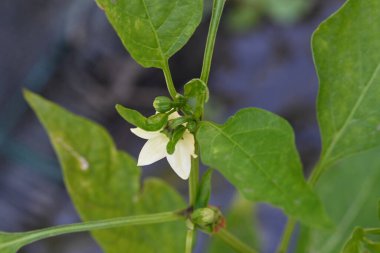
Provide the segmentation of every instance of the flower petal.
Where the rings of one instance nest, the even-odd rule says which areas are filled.
[[[151,131],[146,131],[140,128],[130,128],[131,132],[137,136],[144,139],[148,139],[148,140],[155,137],[159,136],[161,133],[159,131],[155,131],[149,132]]]
[[[194,136],[195,135],[191,134],[187,129],[184,134],[182,139],[178,142],[180,143],[181,142],[182,144],[186,149],[189,154],[194,158],[198,157],[197,156],[195,153],[195,143]]]
[[[168,116],[168,119],[171,120],[181,117],[181,115],[176,111],[172,113]]]
[[[155,137],[148,140],[145,144],[140,152],[138,160],[138,166],[142,166],[149,165],[155,162],[160,160],[166,156],[167,156],[166,146],[169,140],[164,134],[159,134],[159,135]]]
[[[182,141],[178,142],[176,146],[175,151],[172,155],[168,155],[167,158],[168,161],[173,170],[174,170],[179,177],[185,180],[189,178],[191,167],[191,155],[188,150]]]

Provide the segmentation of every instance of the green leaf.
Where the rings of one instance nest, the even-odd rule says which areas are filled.
[[[208,101],[209,97],[209,91],[207,86],[202,80],[198,79],[194,79],[185,84],[184,89],[184,94],[188,101],[191,105],[193,111],[196,118],[200,118],[201,117],[204,110],[204,103]]]
[[[326,226],[328,221],[320,201],[305,182],[302,172],[300,160],[295,146],[293,130],[285,120],[269,112],[253,108],[248,108],[240,111],[232,117],[223,125],[217,125],[210,122],[202,122],[196,136],[199,143],[202,161],[207,165],[218,170],[247,198],[254,201],[265,201],[281,208],[289,215],[297,218],[306,224],[316,226]]]
[[[229,211],[226,217],[226,226],[227,230],[233,234],[245,243],[253,248],[258,248],[258,238],[257,233],[254,228],[256,223],[254,218],[255,210],[254,206],[251,202],[244,199],[237,193]],[[231,253],[232,249],[226,244],[221,240],[218,237],[214,236],[211,241],[210,248],[208,252],[213,253]]]
[[[95,123],[73,114],[31,92],[25,91],[25,97],[47,130],[63,169],[66,185],[72,199],[81,217],[85,221],[104,219],[168,211],[185,208],[185,203],[177,192],[160,180],[154,179],[146,180],[141,191],[139,182],[141,173],[134,160],[127,154],[116,149],[114,144],[108,133],[100,126]],[[176,253],[182,251],[185,240],[185,224],[180,222],[166,224],[99,231],[92,233],[106,253],[135,252],[155,252]],[[172,240],[175,235],[176,240]]]
[[[195,209],[199,208],[203,208],[208,206],[209,201],[211,193],[212,187],[211,182],[214,169],[208,169],[203,175],[199,184],[199,189],[198,187],[196,202],[194,206]]]
[[[167,60],[185,45],[194,32],[201,20],[203,11],[203,0],[100,0],[96,0],[98,4],[105,12],[108,18],[127,49],[135,60],[144,67],[152,67],[163,68],[167,64]]]
[[[25,244],[22,242],[18,243],[17,240],[23,237],[23,234],[18,235],[17,233],[8,233],[0,232],[0,252],[3,253],[15,253]]]
[[[308,252],[331,253],[340,252],[344,243],[349,236],[352,230],[356,227],[380,227],[380,222],[377,216],[377,206],[380,189],[380,161],[379,156],[380,148],[360,154],[358,154],[339,162],[324,174],[316,186],[316,189],[324,204],[329,215],[336,225],[335,229],[330,231],[324,231],[302,228],[301,239],[301,245],[297,252],[301,253]]]
[[[140,113],[138,111],[127,108],[121,105],[116,105],[116,109],[118,113],[122,116],[124,120],[133,125],[147,131],[157,131],[161,129],[165,126],[168,121],[168,115],[163,113],[158,113],[148,118],[145,117]]]
[[[344,247],[342,251],[342,253],[360,253],[361,243],[364,237],[364,233],[363,229],[359,228],[356,228],[353,233],[351,237],[347,242]]]
[[[330,215],[337,225],[336,230],[331,232],[325,232],[315,231],[303,228],[301,235],[302,240],[298,252],[310,252],[333,253],[338,252],[342,249],[344,241],[354,227],[370,227],[379,225],[376,214],[376,205],[378,198],[380,174],[379,169],[380,161],[378,157],[380,142],[380,32],[380,17],[378,13],[380,2],[376,0],[361,1],[357,0],[349,0],[340,10],[319,26],[313,37],[313,49],[316,67],[320,81],[320,90],[318,100],[318,117],[321,130],[323,146],[320,164],[317,168],[322,172],[327,171],[320,179],[316,187]]]
[[[320,89],[318,99],[318,118],[321,130],[323,146],[320,166],[325,170],[338,160],[380,146],[380,17],[379,13],[380,7],[380,0],[349,0],[338,12],[321,24],[314,34],[312,41],[315,63],[320,82]]]

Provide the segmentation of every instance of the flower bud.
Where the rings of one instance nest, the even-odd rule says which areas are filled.
[[[225,226],[225,221],[223,216],[221,212],[218,208],[210,206],[211,207],[196,209],[191,215],[191,220],[194,224],[200,228],[209,232],[216,232]]]
[[[191,217],[192,217],[192,220],[197,224],[201,226],[206,226],[211,224],[214,223],[217,216],[216,212],[213,209],[209,208],[202,208],[195,210]]]
[[[169,111],[173,107],[173,103],[171,99],[167,97],[163,96],[158,96],[160,97],[156,97],[153,103],[153,106],[157,112],[164,113]]]

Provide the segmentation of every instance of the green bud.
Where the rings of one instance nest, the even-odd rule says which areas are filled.
[[[225,226],[225,220],[221,212],[218,208],[210,206],[211,207],[197,209],[191,214],[190,218],[193,223],[200,228],[209,232],[216,232]]]
[[[173,103],[171,99],[167,97],[163,96],[158,96],[160,97],[156,97],[153,103],[153,106],[157,112],[163,113],[167,112],[172,109],[173,105]]]
[[[192,219],[194,223],[203,227],[203,226],[207,226],[214,223],[216,221],[217,215],[215,211],[213,209],[209,208],[199,208],[201,209],[196,209],[191,216]]]

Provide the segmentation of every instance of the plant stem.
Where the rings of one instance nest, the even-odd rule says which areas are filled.
[[[17,233],[19,236],[11,240],[4,243],[0,243],[0,249],[14,248],[18,248],[42,239],[48,238],[60,235],[71,233],[113,228],[124,226],[141,225],[163,223],[180,220],[184,220],[184,217],[175,212],[165,212],[153,214],[134,216],[94,221],[59,226],[38,230],[22,233]]]
[[[320,178],[324,171],[324,167],[325,167],[322,163],[322,161],[316,165],[311,174],[308,180],[309,185],[314,188],[316,184]]]
[[[195,142],[195,153],[197,156],[197,158],[192,158],[191,164],[191,168],[189,180],[189,206],[193,208],[197,199],[197,198],[199,179],[199,158],[198,145],[196,141]],[[195,231],[189,229],[187,234],[186,243],[186,253],[191,253],[192,251],[193,244],[195,233]]]
[[[163,70],[167,86],[169,93],[173,100],[176,98],[177,94],[171,74],[170,68],[168,62],[166,61],[164,65],[162,70]]]
[[[222,14],[224,6],[226,0],[214,0],[213,4],[213,8],[211,20],[206,45],[201,76],[201,80],[202,80],[207,84],[208,82],[211,66],[212,59],[216,38],[218,28]],[[189,203],[192,208],[195,204],[198,190],[199,178],[199,159],[198,145],[199,144],[195,143],[195,153],[198,157],[192,159],[191,169],[189,181]],[[195,230],[189,230],[187,234],[186,247],[186,253],[191,253],[195,234]],[[165,74],[165,70],[170,73],[167,65],[164,69]],[[172,93],[169,88],[169,92]],[[167,74],[164,75],[167,76]]]
[[[210,25],[207,39],[205,52],[203,61],[203,65],[200,79],[204,81],[204,83],[208,83],[212,60],[217,33],[220,21],[223,11],[225,3],[226,0],[214,0],[211,21]]]
[[[216,236],[222,240],[232,248],[238,252],[243,253],[257,253],[257,251],[253,249],[249,246],[241,241],[233,235],[226,230],[227,229],[223,229],[214,235]]]
[[[291,240],[294,229],[296,224],[296,220],[289,218],[284,230],[281,242],[278,247],[276,252],[279,253],[286,253],[288,250],[289,244]]]
[[[194,236],[195,231],[192,229],[188,229],[186,237],[186,244],[185,253],[192,253],[193,244]]]
[[[380,235],[380,229],[378,228],[367,228],[369,229],[364,229],[365,234]]]
[[[196,201],[198,189],[199,179],[199,161],[198,146],[197,141],[195,144],[195,153],[198,157],[196,158],[192,158],[191,168],[189,180],[189,204],[190,206],[194,206]]]

